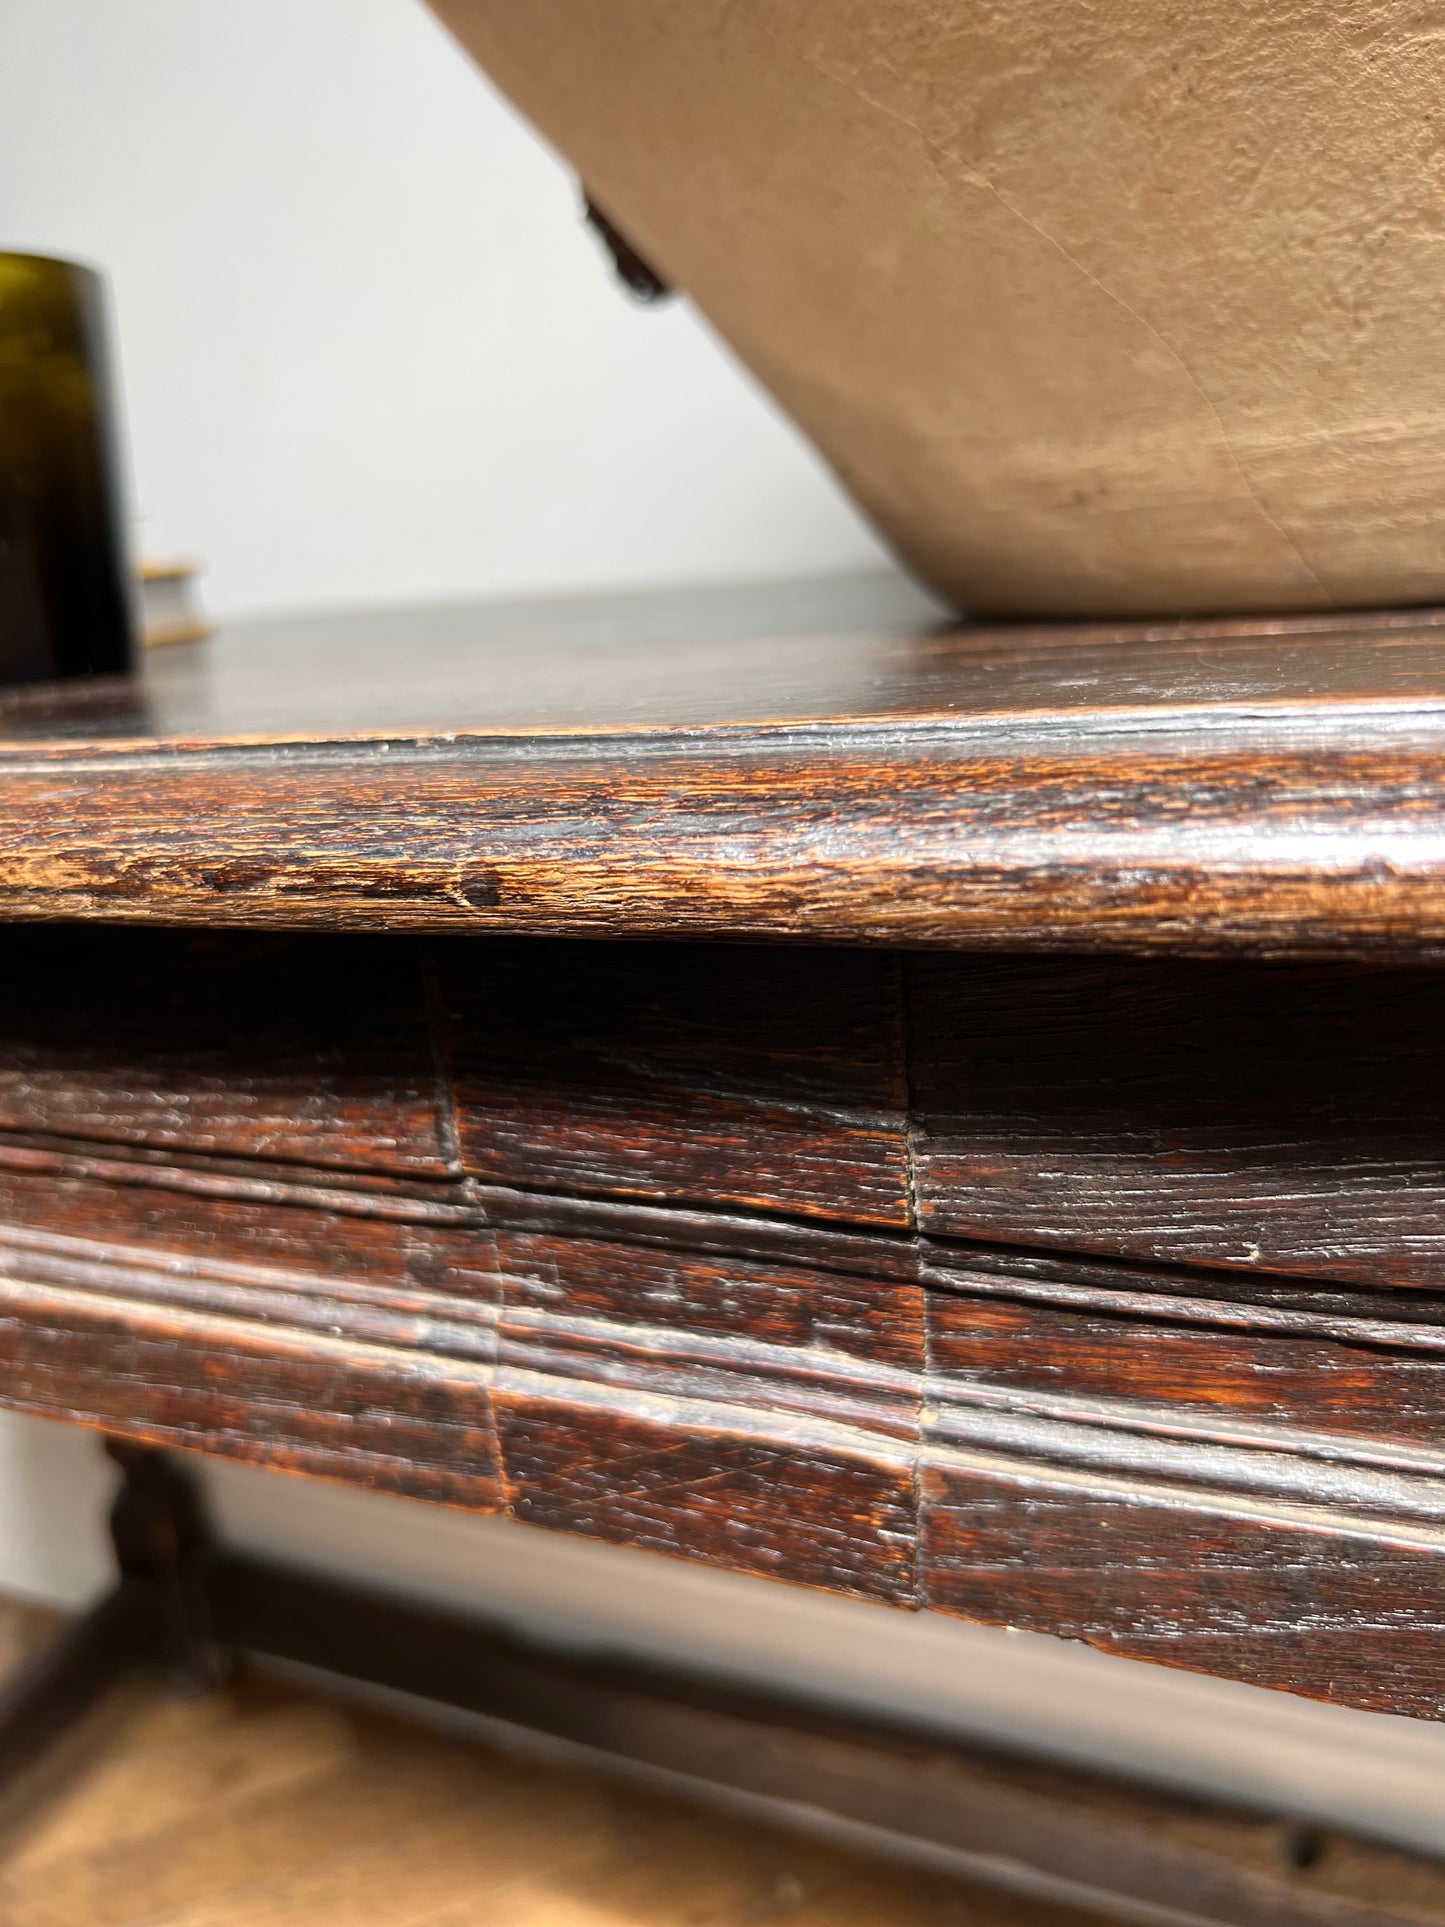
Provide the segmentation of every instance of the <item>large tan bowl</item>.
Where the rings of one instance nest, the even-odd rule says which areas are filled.
[[[577,168],[593,195],[649,259],[691,296],[817,443],[905,560],[953,601],[975,609],[1066,614],[1311,608],[1440,599],[1445,583],[1445,8],[1411,0],[568,0],[439,0],[439,10],[487,70]]]

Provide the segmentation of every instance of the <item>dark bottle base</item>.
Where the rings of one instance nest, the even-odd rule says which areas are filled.
[[[129,674],[136,664],[136,643],[130,574],[124,541],[114,400],[108,363],[103,282],[91,269],[41,257],[0,253],[0,686]]]

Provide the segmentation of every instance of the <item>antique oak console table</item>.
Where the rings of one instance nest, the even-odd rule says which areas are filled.
[[[1363,1706],[1439,1718],[1445,1696],[1445,613],[958,630],[892,617],[873,589],[839,586],[273,623],[153,657],[141,686],[13,696],[0,705],[0,1400],[140,1445],[227,1455],[852,1594],[1086,1640],[1105,1649]],[[165,1479],[123,1444],[138,1485]]]

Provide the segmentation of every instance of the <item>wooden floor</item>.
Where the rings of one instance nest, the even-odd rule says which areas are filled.
[[[127,1689],[87,1736],[59,1782],[0,1837],[0,1927],[763,1927],[1083,1927],[1083,1916],[909,1873],[564,1771],[521,1764],[392,1720],[352,1712],[267,1681],[250,1681],[221,1696],[175,1703],[146,1688]],[[0,1669],[44,1628],[40,1617],[0,1603]]]

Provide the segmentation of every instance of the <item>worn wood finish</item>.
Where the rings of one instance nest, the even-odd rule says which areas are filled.
[[[1138,1257],[1293,1272],[1366,1283],[1445,1285],[1445,1151],[1439,1124],[1445,1057],[1440,975],[1431,969],[1356,970],[1334,966],[1272,970],[1203,960],[918,959],[910,961],[918,1186],[922,1226],[936,1233]]]
[[[440,948],[436,968],[451,1020],[447,1038],[457,1080],[459,1149],[463,1168],[483,1179],[567,1192],[710,1204],[902,1227],[909,1225],[903,1045],[895,960],[861,953],[698,946],[543,945],[501,941]]]
[[[1178,1660],[1267,1685],[1297,1686],[1300,1670],[1334,1670],[1353,1703],[1440,1717],[1445,1708],[1436,1668],[1445,1484],[1437,1399],[1445,1388],[1445,1304],[1421,1293],[1336,1293],[1260,1280],[1219,1291],[1200,1279],[1091,1265],[935,1246],[926,1270],[931,1363],[921,1457],[921,1589],[932,1605],[974,1617],[1078,1637],[1132,1656]]]
[[[110,933],[49,929],[7,930],[0,945],[0,1130],[56,1133],[69,1138],[415,1175],[444,1175],[450,1169],[438,1105],[437,1068],[417,953],[353,938],[319,954],[315,946],[138,932],[121,947]]]
[[[499,1261],[500,1300],[344,1277],[339,1259],[330,1277],[167,1257],[165,1247],[112,1246],[102,1259],[80,1239],[36,1236],[8,1248],[0,1297],[0,1363],[9,1404],[100,1423],[133,1436],[366,1483],[834,1589],[1083,1637],[1112,1648],[1372,1706],[1436,1716],[1445,1710],[1437,1664],[1445,1563],[1445,1463],[1429,1422],[1445,1398],[1445,1325],[1417,1293],[1369,1318],[1295,1287],[1290,1308],[1200,1298],[1196,1280],[1100,1283],[1098,1267],[1041,1281],[997,1254],[990,1270],[968,1269],[953,1246],[935,1250],[921,1287],[752,1262],[480,1228],[474,1262]],[[1357,1401],[1320,1412],[1307,1399],[1309,1372],[1341,1371]],[[1062,1308],[1049,1319],[1036,1300],[1045,1288],[1059,1299],[1116,1300],[1085,1317],[1079,1345]]]
[[[1436,1115],[1445,1057],[1435,1007],[1445,935],[1445,617],[1438,613],[1036,629],[943,629],[893,591],[857,584],[261,625],[148,663],[144,685],[25,693],[0,704],[0,1112],[0,1398],[24,1409],[883,1599],[1060,1631],[1106,1646],[1367,1705],[1436,1716],[1445,1548],[1445,1160]]]
[[[9,951],[12,1052],[0,1115],[0,1397],[152,1443],[190,1446],[885,1600],[1070,1634],[1114,1649],[1400,1712],[1445,1715],[1437,1662],[1445,1565],[1445,1295],[1438,1268],[1445,1190],[1433,1105],[1441,1067],[1430,970],[1271,963],[980,957],[481,940],[216,937],[96,929],[21,935]],[[127,1014],[108,1044],[94,985]],[[246,985],[286,984],[289,1013]]]
[[[913,1450],[924,1341],[921,1291],[914,1285],[681,1253],[648,1253],[582,1240],[500,1234],[498,1240],[503,1290],[497,1394],[499,1432],[514,1513],[523,1520],[693,1556],[714,1557],[725,1544],[729,1566],[915,1604]]]
[[[347,618],[252,627],[148,661],[143,685],[24,695],[0,705],[0,909],[8,919],[84,918],[223,926],[777,938],[856,943],[1351,955],[1439,954],[1445,939],[1445,633],[1439,612],[1156,625],[944,630],[898,591],[860,584]]]

